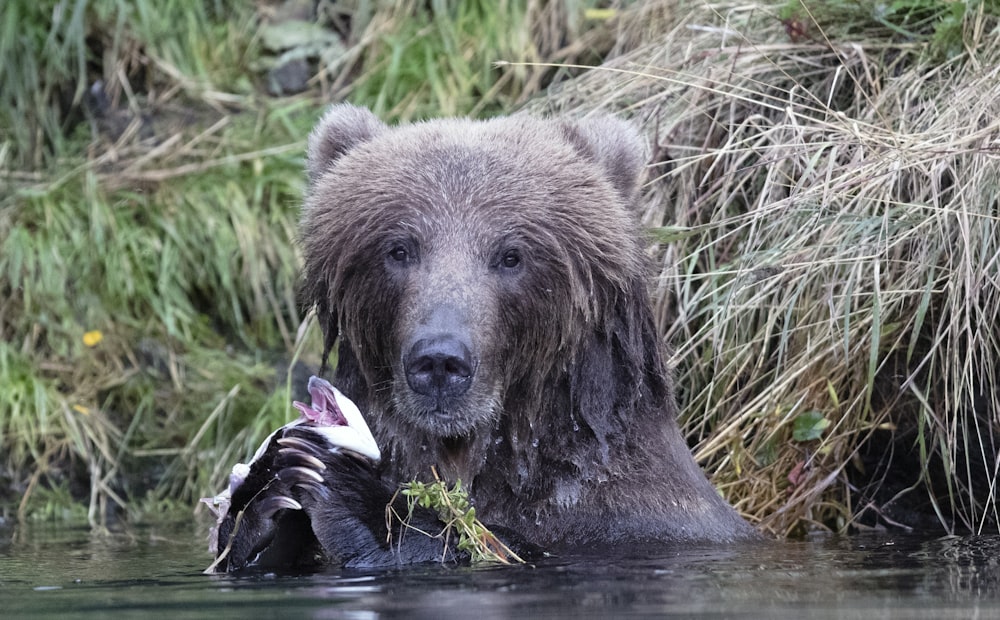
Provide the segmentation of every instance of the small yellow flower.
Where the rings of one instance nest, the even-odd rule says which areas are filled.
[[[85,346],[89,347],[93,347],[100,343],[103,339],[103,335],[101,331],[97,330],[91,330],[84,333],[83,338],[83,342]]]

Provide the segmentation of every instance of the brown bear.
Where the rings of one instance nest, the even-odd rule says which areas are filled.
[[[673,388],[651,311],[647,261],[633,208],[645,149],[632,125],[608,116],[566,122],[516,116],[484,120],[436,120],[389,128],[364,108],[334,105],[314,130],[308,146],[308,189],[302,216],[305,298],[317,310],[325,341],[324,362],[336,350],[335,383],[366,415],[383,454],[378,468],[348,456],[326,457],[320,483],[277,485],[253,499],[284,492],[244,530],[229,569],[262,560],[259,552],[281,540],[285,549],[273,563],[296,562],[296,555],[321,553],[331,563],[365,566],[439,560],[456,554],[442,551],[441,542],[412,534],[389,542],[384,509],[402,481],[431,479],[433,467],[446,482],[463,481],[480,519],[520,548],[540,548],[555,552],[601,547],[752,539],[758,535],[715,491],[693,459],[677,425]],[[311,529],[312,543],[292,546],[281,530]],[[433,532],[436,515],[418,515]]]

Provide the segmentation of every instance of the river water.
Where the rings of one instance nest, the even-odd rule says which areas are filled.
[[[813,618],[941,618],[1000,617],[1000,537],[932,538],[887,534],[844,537],[818,536],[806,541],[782,541],[745,547],[687,548],[664,551],[623,550],[600,558],[553,557],[528,566],[420,567],[382,571],[349,572],[334,570],[308,575],[207,576],[201,572],[209,562],[204,528],[186,524],[134,527],[123,533],[97,535],[84,528],[27,527],[0,529],[0,617],[82,618],[108,616],[154,618],[245,618],[272,617],[343,618],[564,618],[681,617]]]

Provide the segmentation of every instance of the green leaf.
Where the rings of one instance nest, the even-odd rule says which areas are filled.
[[[796,417],[794,424],[793,435],[793,440],[802,442],[814,440],[820,438],[824,429],[829,426],[830,421],[824,417],[821,412],[813,410],[803,413]]]

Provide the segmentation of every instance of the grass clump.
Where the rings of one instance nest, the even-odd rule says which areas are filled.
[[[904,43],[927,43],[929,53],[939,61],[954,57],[964,52],[967,44],[977,42],[983,32],[975,32],[989,20],[1000,16],[1000,4],[994,0],[896,0],[892,2],[847,2],[836,0],[807,4],[801,0],[790,0],[779,11],[787,33],[794,39],[841,41],[859,37]]]
[[[395,120],[461,115],[479,116],[497,114],[525,101],[554,79],[556,71],[549,67],[520,65],[496,66],[499,61],[520,63],[531,62],[598,63],[611,44],[604,20],[587,20],[586,11],[600,4],[593,0],[563,0],[544,2],[517,0],[486,2],[479,0],[406,0],[402,2],[349,3],[330,19],[349,24],[348,53],[321,67],[320,77],[333,93],[343,88],[353,102],[370,107],[380,118]]]
[[[0,218],[0,331],[0,400],[0,441],[5,446],[2,468],[25,497],[19,504],[21,515],[29,514],[36,481],[71,479],[91,492],[91,520],[102,521],[105,505],[128,509],[129,500],[150,491],[183,502],[198,497],[218,457],[249,451],[261,432],[284,422],[289,410],[286,376],[294,352],[302,343],[302,320],[295,300],[299,258],[292,244],[298,215],[295,206],[302,189],[300,154],[309,117],[290,135],[286,109],[218,125],[215,136],[193,126],[173,135],[177,149],[116,162],[110,159],[84,164],[54,183],[23,184],[5,203]],[[256,146],[263,139],[278,147],[262,150]]]
[[[414,529],[410,524],[414,509],[418,506],[436,511],[444,526],[440,532],[425,532],[417,529],[416,534],[443,539],[443,553],[446,557],[450,539],[457,537],[456,550],[468,553],[471,562],[523,563],[524,561],[478,520],[473,507],[459,480],[450,488],[439,478],[436,471],[432,468],[435,479],[433,483],[425,483],[416,480],[403,484],[398,492],[407,498],[408,513],[403,517],[394,511],[395,496],[386,509],[387,529],[392,532],[394,523],[398,521],[406,529]]]
[[[152,0],[5,0],[0,10],[0,169],[39,169],[51,165],[71,148],[74,129],[89,114],[84,103],[92,84],[100,79],[117,103],[120,98],[137,113],[141,103],[136,93],[181,87],[216,105],[232,98],[221,93],[248,93],[247,59],[253,45],[248,26],[254,16],[244,3],[228,1],[172,0],[163,3]]]
[[[635,39],[633,51],[578,79],[559,96],[537,107],[584,113],[604,102],[643,121],[654,147],[643,217],[653,232],[659,323],[674,351],[685,428],[697,455],[722,493],[753,521],[782,536],[812,527],[895,525],[951,531],[996,532],[1000,526],[995,496],[1000,398],[995,390],[1000,350],[1000,218],[1000,30],[997,19],[983,14],[963,25],[963,52],[942,63],[927,51],[929,42],[897,43],[861,29],[845,39],[792,40],[779,17],[783,5],[703,5],[674,20],[653,43]]]
[[[103,0],[27,2],[11,0],[0,9],[0,25],[10,36],[0,37],[0,128],[0,184],[0,352],[0,511],[23,520],[61,514],[53,502],[83,499],[90,524],[101,525],[112,515],[158,513],[166,502],[187,506],[226,474],[216,458],[232,463],[288,418],[292,365],[310,333],[297,305],[298,255],[293,245],[303,181],[301,158],[306,136],[322,106],[304,101],[256,101],[251,70],[256,15],[243,3],[179,1],[149,3]]]

